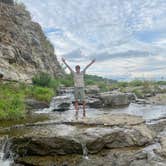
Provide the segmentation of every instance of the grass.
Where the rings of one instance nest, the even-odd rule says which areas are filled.
[[[122,92],[132,92],[136,94],[138,98],[145,98],[143,97],[147,95],[145,94],[151,94],[153,95],[157,93],[166,93],[166,90],[161,88],[160,87],[160,86],[165,85],[166,85],[166,81],[152,81],[144,80],[146,81],[140,80],[132,80],[134,81],[126,82],[119,82],[111,84],[110,89],[112,90],[117,89]]]
[[[73,80],[71,75],[65,75],[64,77],[60,78],[53,78],[47,74],[45,73],[39,73],[39,74],[35,76],[32,80],[33,84],[32,85],[28,85],[21,83],[1,83],[0,86],[0,120],[5,119],[19,119],[26,116],[26,110],[25,99],[28,98],[33,98],[40,101],[50,102],[51,98],[55,95],[56,95],[56,90],[62,85],[67,87],[69,86],[73,86]],[[159,87],[162,85],[166,85],[166,81],[144,81],[136,80],[129,82],[116,82],[111,80],[107,80],[97,76],[87,75],[85,75],[85,84],[88,85],[98,85],[98,88],[99,86],[101,92],[109,91],[112,90],[117,89],[122,92],[126,92],[130,91],[135,93],[139,98],[143,98],[146,93],[164,93],[166,92]]]
[[[15,85],[9,84],[1,84],[0,87],[0,119],[10,119],[14,118],[16,119],[24,116],[25,112],[24,97],[23,92],[18,90],[18,86],[14,84]]]
[[[25,100],[27,98],[32,98],[36,99],[40,101],[44,101],[49,102],[54,95],[54,89],[46,87],[41,87],[34,85],[27,85],[19,83],[2,83],[4,84],[0,84],[0,120],[5,119],[11,120],[12,119],[18,119],[24,117],[26,113],[26,109]]]

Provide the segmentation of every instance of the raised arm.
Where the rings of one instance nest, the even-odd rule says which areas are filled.
[[[95,59],[93,59],[84,69],[83,71],[85,72],[87,69],[88,68],[95,62]]]
[[[72,68],[67,64],[64,58],[62,58],[62,61],[70,71],[71,72],[73,72]]]

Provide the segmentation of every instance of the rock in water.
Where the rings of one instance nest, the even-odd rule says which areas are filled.
[[[66,96],[56,96],[55,98],[54,96],[50,104],[50,107],[52,111],[64,111],[69,110],[71,103],[70,97]]]
[[[1,61],[0,68],[0,73],[3,73],[4,79],[30,82],[32,77],[38,72],[47,72],[53,76],[62,75],[62,70],[60,66],[54,53],[54,49],[52,45],[48,40],[44,34],[39,24],[32,21],[30,14],[25,8],[24,4],[18,4],[8,5],[14,2],[11,0],[1,0],[0,11],[0,63]]]
[[[102,93],[100,94],[100,98],[104,107],[108,107],[112,106],[110,107],[122,106],[129,105],[130,102],[127,95],[124,93],[119,93],[115,92],[117,93]]]

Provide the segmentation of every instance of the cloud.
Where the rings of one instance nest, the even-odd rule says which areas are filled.
[[[165,44],[166,42],[166,0],[122,0],[118,1],[112,0],[107,1],[103,0],[94,0],[96,1],[88,0],[50,0],[46,1],[42,0],[20,0],[25,3],[27,7],[30,11],[33,19],[41,24],[44,31],[55,47],[56,54],[60,57],[63,55],[73,60],[73,66],[80,58],[82,63],[86,63],[90,59],[96,57],[98,61],[98,65],[101,65],[98,71],[92,69],[90,72],[95,73],[109,77],[113,76],[117,76],[117,78],[132,78],[136,75],[141,75],[145,72],[146,73],[152,71],[152,76],[154,72],[155,77],[161,74],[166,75],[163,71],[164,64],[163,63],[160,70],[161,61],[156,61],[156,68],[153,67],[153,61],[149,55],[153,55],[154,57],[158,57],[165,60],[166,50]],[[135,70],[131,66],[126,68],[125,69],[122,62],[128,59],[138,67],[142,63],[147,62],[148,67],[142,67]],[[81,57],[78,50],[81,50],[85,56]],[[116,67],[110,68],[110,64],[114,66],[118,65],[118,70]],[[107,72],[103,70],[103,67],[108,68]],[[138,61],[134,62],[136,58]],[[134,71],[131,75],[132,70]]]

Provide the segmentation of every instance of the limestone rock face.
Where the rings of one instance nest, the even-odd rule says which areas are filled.
[[[14,0],[0,0],[0,3],[5,3],[9,5],[14,5]]]
[[[49,73],[53,76],[61,75],[62,71],[56,57],[54,53],[54,49],[51,43],[47,39],[44,34],[39,24],[32,21],[30,14],[25,8],[23,4],[19,4],[8,5],[13,3],[13,1],[6,1],[1,0],[0,3],[0,63],[0,73],[3,74],[4,78],[5,79],[21,81],[30,81],[34,74],[40,71]]]

